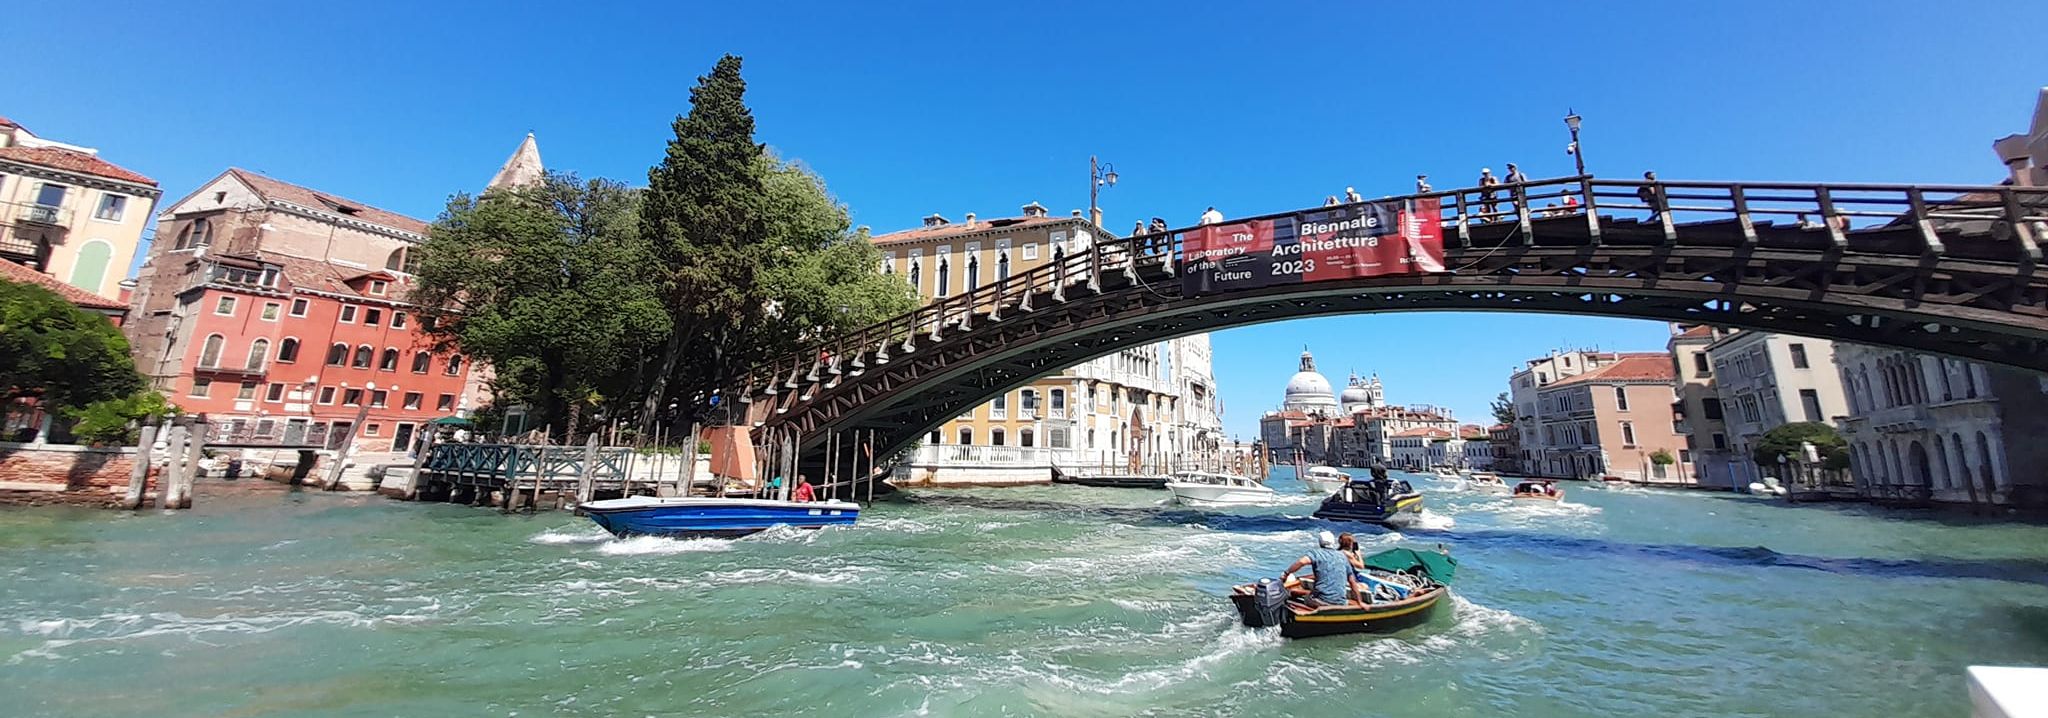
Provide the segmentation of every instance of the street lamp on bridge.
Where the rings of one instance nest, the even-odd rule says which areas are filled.
[[[1577,176],[1584,176],[1586,172],[1579,136],[1582,118],[1568,107],[1568,115],[1563,119],[1570,132],[1571,141],[1567,148],[1567,153],[1574,156]]]
[[[1091,155],[1090,159],[1091,169],[1091,185],[1089,207],[1089,217],[1092,223],[1099,227],[1102,219],[1098,201],[1100,190],[1105,187],[1114,187],[1118,180],[1118,176],[1112,163],[1100,163],[1096,156]]]

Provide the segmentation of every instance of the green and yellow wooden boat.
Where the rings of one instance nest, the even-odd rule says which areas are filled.
[[[1344,634],[1392,632],[1424,623],[1449,601],[1449,582],[1455,573],[1456,561],[1442,552],[1393,549],[1365,558],[1366,568],[1360,573],[1382,582],[1409,588],[1406,598],[1336,606],[1312,607],[1295,596],[1296,581],[1281,584],[1270,579],[1234,587],[1230,596],[1245,626],[1256,628],[1278,626],[1283,637],[1302,638]]]

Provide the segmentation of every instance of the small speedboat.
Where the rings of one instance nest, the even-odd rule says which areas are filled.
[[[766,499],[632,496],[584,503],[578,509],[601,527],[618,537],[642,535],[677,537],[738,537],[783,525],[811,529],[829,526],[850,526],[856,522],[860,509],[858,504],[842,501],[797,502]]]
[[[1449,467],[1441,466],[1431,469],[1431,473],[1435,478],[1455,480],[1459,477],[1458,473]]]
[[[1312,516],[1318,519],[1362,522],[1395,526],[1411,523],[1422,515],[1423,496],[1406,481],[1364,479],[1355,478],[1325,499]]]
[[[1298,479],[1308,493],[1327,495],[1340,489],[1353,478],[1344,471],[1328,466],[1315,466],[1307,469]]]
[[[1499,475],[1491,472],[1472,472],[1466,481],[1466,488],[1471,491],[1490,493],[1509,493],[1510,487],[1506,485]]]
[[[1269,487],[1245,477],[1197,471],[1176,472],[1164,486],[1178,503],[1193,505],[1236,505],[1261,503],[1272,500],[1277,493]]]
[[[1559,502],[1563,497],[1563,491],[1559,489],[1550,481],[1538,481],[1532,480],[1518,483],[1514,488],[1511,498],[1515,500],[1525,500]]]
[[[1376,589],[1370,603],[1312,607],[1294,598],[1294,588],[1312,586],[1312,580],[1283,584],[1272,579],[1233,587],[1230,596],[1245,626],[1256,628],[1278,626],[1283,637],[1300,638],[1357,633],[1389,632],[1420,624],[1430,619],[1439,606],[1448,602],[1449,583],[1453,580],[1457,561],[1445,553],[1399,548],[1374,554],[1365,559],[1366,568],[1358,572],[1376,582],[1400,587],[1408,595],[1399,598],[1391,588]]]

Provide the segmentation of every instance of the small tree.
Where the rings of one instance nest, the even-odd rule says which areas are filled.
[[[1498,424],[1512,424],[1516,419],[1516,409],[1508,393],[1502,391],[1491,404],[1490,409]]]
[[[1675,458],[1669,450],[1660,448],[1651,453],[1649,456],[1650,461],[1654,464],[1662,466],[1667,466],[1676,463]]]
[[[1810,442],[1816,447],[1825,468],[1834,469],[1846,468],[1848,457],[1845,442],[1831,425],[1818,422],[1796,422],[1779,426],[1765,433],[1753,449],[1751,458],[1760,467],[1776,466],[1782,456],[1794,461],[1802,461],[1802,444]]]

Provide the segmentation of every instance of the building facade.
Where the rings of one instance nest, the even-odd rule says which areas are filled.
[[[1829,341],[1756,331],[1734,331],[1723,336],[1706,347],[1714,370],[1713,383],[1724,414],[1724,422],[1732,454],[1729,461],[1735,486],[1746,486],[1767,476],[1783,478],[1784,466],[1757,466],[1752,452],[1767,431],[1792,422],[1828,423],[1848,412],[1841,384],[1834,366],[1834,344]]]
[[[101,159],[94,149],[42,139],[6,117],[0,117],[0,260],[21,264],[104,298],[121,300],[121,284],[134,258],[153,209],[161,193],[155,180]]]
[[[1840,380],[1847,388],[1848,414],[1837,422],[1849,450],[1858,493],[1878,501],[2048,507],[2048,476],[2030,469],[2048,461],[2048,445],[2024,437],[2048,435],[2048,381],[2027,372],[1903,351],[1843,343],[1833,354]]]
[[[140,372],[185,411],[207,414],[215,429],[252,443],[309,444],[335,450],[352,441],[364,452],[408,451],[430,419],[467,413],[483,401],[482,372],[461,354],[433,351],[407,298],[412,282],[410,253],[425,238],[426,222],[240,169],[230,169],[166,208],[158,218],[158,238],[138,274],[127,330]],[[530,142],[519,151],[538,157]]]
[[[1667,347],[1672,355],[1677,397],[1674,406],[1685,448],[1679,460],[1692,464],[1694,482],[1702,486],[1732,489],[1747,485],[1747,481],[1738,484],[1733,463],[1738,457],[1733,448],[1724,421],[1724,406],[1716,388],[1714,368],[1707,347],[1728,334],[1727,330],[1701,325],[1674,325]]]
[[[1305,464],[1359,467],[1400,466],[1392,437],[1416,428],[1431,428],[1453,438],[1459,428],[1449,409],[1425,405],[1398,406],[1386,404],[1384,386],[1376,375],[1365,379],[1352,373],[1340,400],[1330,392],[1330,384],[1317,370],[1313,355],[1305,349],[1299,359],[1299,371],[1286,383],[1280,409],[1261,415],[1261,435],[1276,462],[1292,463],[1298,459]]]
[[[1544,477],[1585,478],[1613,476],[1632,481],[1680,483],[1688,480],[1691,468],[1677,459],[1684,448],[1675,412],[1674,379],[1671,356],[1661,352],[1608,353],[1561,352],[1529,363],[1510,380],[1512,385],[1534,399],[1528,418],[1534,431],[1522,435],[1523,472]],[[1553,371],[1572,372],[1556,379]]]
[[[1489,469],[1501,473],[1519,473],[1521,469],[1520,433],[1513,424],[1496,424],[1488,428],[1489,440],[1489,447],[1492,457]]]
[[[1218,396],[1207,334],[1127,348],[1009,390],[931,432],[919,448],[899,462],[897,481],[914,484],[994,484],[1046,482],[1055,467],[1070,473],[1119,473],[1216,466],[1223,464],[1222,405]],[[1052,217],[1036,202],[1023,207],[1022,216],[979,220],[972,212],[957,224],[935,214],[918,228],[876,236],[873,240],[884,256],[881,271],[904,277],[926,301],[941,299],[1063,259],[1067,254],[1088,249],[1097,236],[1110,236],[1080,216]]]

